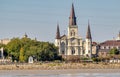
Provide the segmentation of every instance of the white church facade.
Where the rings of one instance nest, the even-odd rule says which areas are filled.
[[[92,40],[90,28],[89,21],[88,23],[88,27],[86,35],[86,39],[85,40],[81,39],[83,38],[79,36],[78,30],[78,26],[76,22],[76,18],[74,9],[74,5],[72,3],[71,14],[70,12],[69,22],[68,29],[68,33],[66,36],[65,34],[61,36],[60,33],[59,25],[57,23],[57,29],[55,41],[55,46],[59,47],[58,48],[59,55],[72,56],[72,55],[75,56],[83,56],[91,58],[92,54]]]

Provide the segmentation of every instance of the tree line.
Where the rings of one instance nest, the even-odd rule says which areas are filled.
[[[35,40],[33,40],[29,38],[20,38],[22,39],[18,38],[14,38],[6,45],[0,44],[0,47],[4,47],[4,54],[6,58],[11,57],[13,61],[15,60],[21,62],[27,62],[29,57],[31,56],[37,61],[47,61],[60,60],[61,58],[58,54],[57,50],[59,49],[52,43],[47,42],[43,42]]]

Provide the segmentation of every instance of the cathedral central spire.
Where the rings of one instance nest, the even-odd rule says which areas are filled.
[[[76,17],[75,16],[74,5],[72,3],[71,14],[70,12],[69,22],[69,26],[75,26],[76,24]]]

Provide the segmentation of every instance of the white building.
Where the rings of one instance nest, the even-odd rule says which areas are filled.
[[[116,40],[120,40],[120,33],[119,31],[118,38],[117,36]]]
[[[92,39],[91,35],[89,21],[88,23],[88,27],[86,37],[86,39],[84,40],[79,36],[78,31],[78,26],[76,22],[76,18],[73,3],[72,6],[70,15],[69,20],[68,30],[68,34],[66,36],[65,34],[61,36],[60,33],[59,26],[57,23],[57,30],[56,35],[55,44],[59,49],[59,53],[60,55],[71,56],[81,56],[90,57],[91,59],[92,47]]]
[[[0,44],[5,44],[6,45],[12,40],[8,39],[1,39],[0,42]]]

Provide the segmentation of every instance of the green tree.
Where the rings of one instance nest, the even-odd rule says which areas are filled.
[[[5,49],[6,45],[4,44],[0,44],[0,48],[4,47]]]
[[[22,48],[21,47],[20,52],[19,61],[22,62],[26,61],[24,59],[24,49]]]
[[[7,44],[6,48],[7,48],[8,55],[12,57],[13,60],[17,60],[18,61],[19,60],[19,56],[22,43],[21,42],[19,38],[14,38]]]
[[[119,54],[119,52],[117,48],[114,48],[110,50],[110,55],[115,55]]]
[[[57,47],[54,47],[56,46],[52,43],[46,42],[42,42],[34,40],[32,40],[29,38],[24,38],[20,39],[18,38],[14,38],[7,44],[6,48],[9,55],[10,56],[11,56],[13,60],[16,60],[21,62],[26,61],[26,62],[28,61],[28,57],[31,56],[32,56],[38,60],[39,61],[50,61],[60,59],[62,59],[58,56],[57,51]]]
[[[41,48],[42,50],[40,53],[40,60],[45,61],[50,61],[59,59],[59,57],[57,53],[57,49],[54,45],[54,44],[46,42],[44,43],[43,44]],[[44,57],[44,55],[45,55],[45,56]]]

